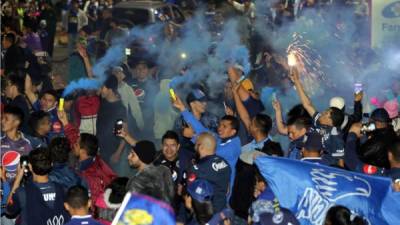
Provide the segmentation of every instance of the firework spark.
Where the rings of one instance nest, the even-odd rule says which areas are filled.
[[[304,40],[303,36],[297,33],[293,33],[293,40],[290,44],[287,49],[288,59],[288,64],[290,68],[295,67],[299,71],[305,87],[306,91],[312,95],[316,94],[317,91],[322,84],[323,83],[328,85],[332,82],[327,82],[327,77],[322,68],[322,58],[315,50],[310,47],[310,40]]]

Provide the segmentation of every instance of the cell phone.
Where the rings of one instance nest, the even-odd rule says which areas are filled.
[[[355,83],[354,86],[354,93],[358,94],[359,93],[363,91],[363,88],[362,83]]]
[[[125,48],[125,54],[126,56],[130,56],[131,54],[131,49],[129,48]]]
[[[272,95],[272,99],[273,101],[277,101],[277,99],[276,92],[273,92]]]
[[[114,129],[114,134],[116,135],[120,133],[123,127],[123,122],[125,122],[121,119],[119,119],[115,122]]]
[[[29,172],[28,165],[29,163],[28,156],[24,155],[26,156],[21,156],[20,159],[20,165],[23,170],[24,170],[24,174],[27,174]]]

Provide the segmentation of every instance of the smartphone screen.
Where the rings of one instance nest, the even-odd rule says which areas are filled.
[[[131,54],[131,49],[129,48],[125,48],[125,55],[130,56]]]
[[[354,93],[358,94],[358,93],[362,92],[363,89],[362,84],[363,83],[355,83],[354,86]]]
[[[123,126],[123,121],[122,119],[118,119],[115,124],[114,127],[114,132],[115,136],[117,134],[122,130]]]

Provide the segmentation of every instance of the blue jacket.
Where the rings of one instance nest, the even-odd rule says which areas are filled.
[[[216,155],[221,157],[227,161],[231,169],[230,186],[232,188],[236,171],[236,164],[239,157],[241,153],[241,143],[240,138],[236,136],[228,139],[227,140],[223,140],[216,135],[215,136],[217,139],[217,144]],[[181,113],[186,122],[190,124],[194,130],[196,134],[196,136],[203,132],[208,132],[213,133],[206,128],[194,117],[192,113],[186,110]],[[191,141],[195,142],[195,138]]]
[[[87,188],[88,188],[87,183],[80,177],[71,169],[66,165],[68,164],[55,164],[49,175],[49,180],[53,182],[57,183],[63,186],[64,190],[68,190],[71,187],[75,185],[81,185]]]

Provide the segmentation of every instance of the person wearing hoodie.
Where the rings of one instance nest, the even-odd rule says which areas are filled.
[[[154,127],[154,136],[156,140],[161,140],[162,136],[172,127],[173,127],[175,122],[179,115],[180,114],[176,113],[170,103],[170,99],[171,97],[169,91],[169,85],[171,80],[167,79],[163,79],[160,83],[160,90],[155,97],[154,102],[154,122],[155,120]]]

